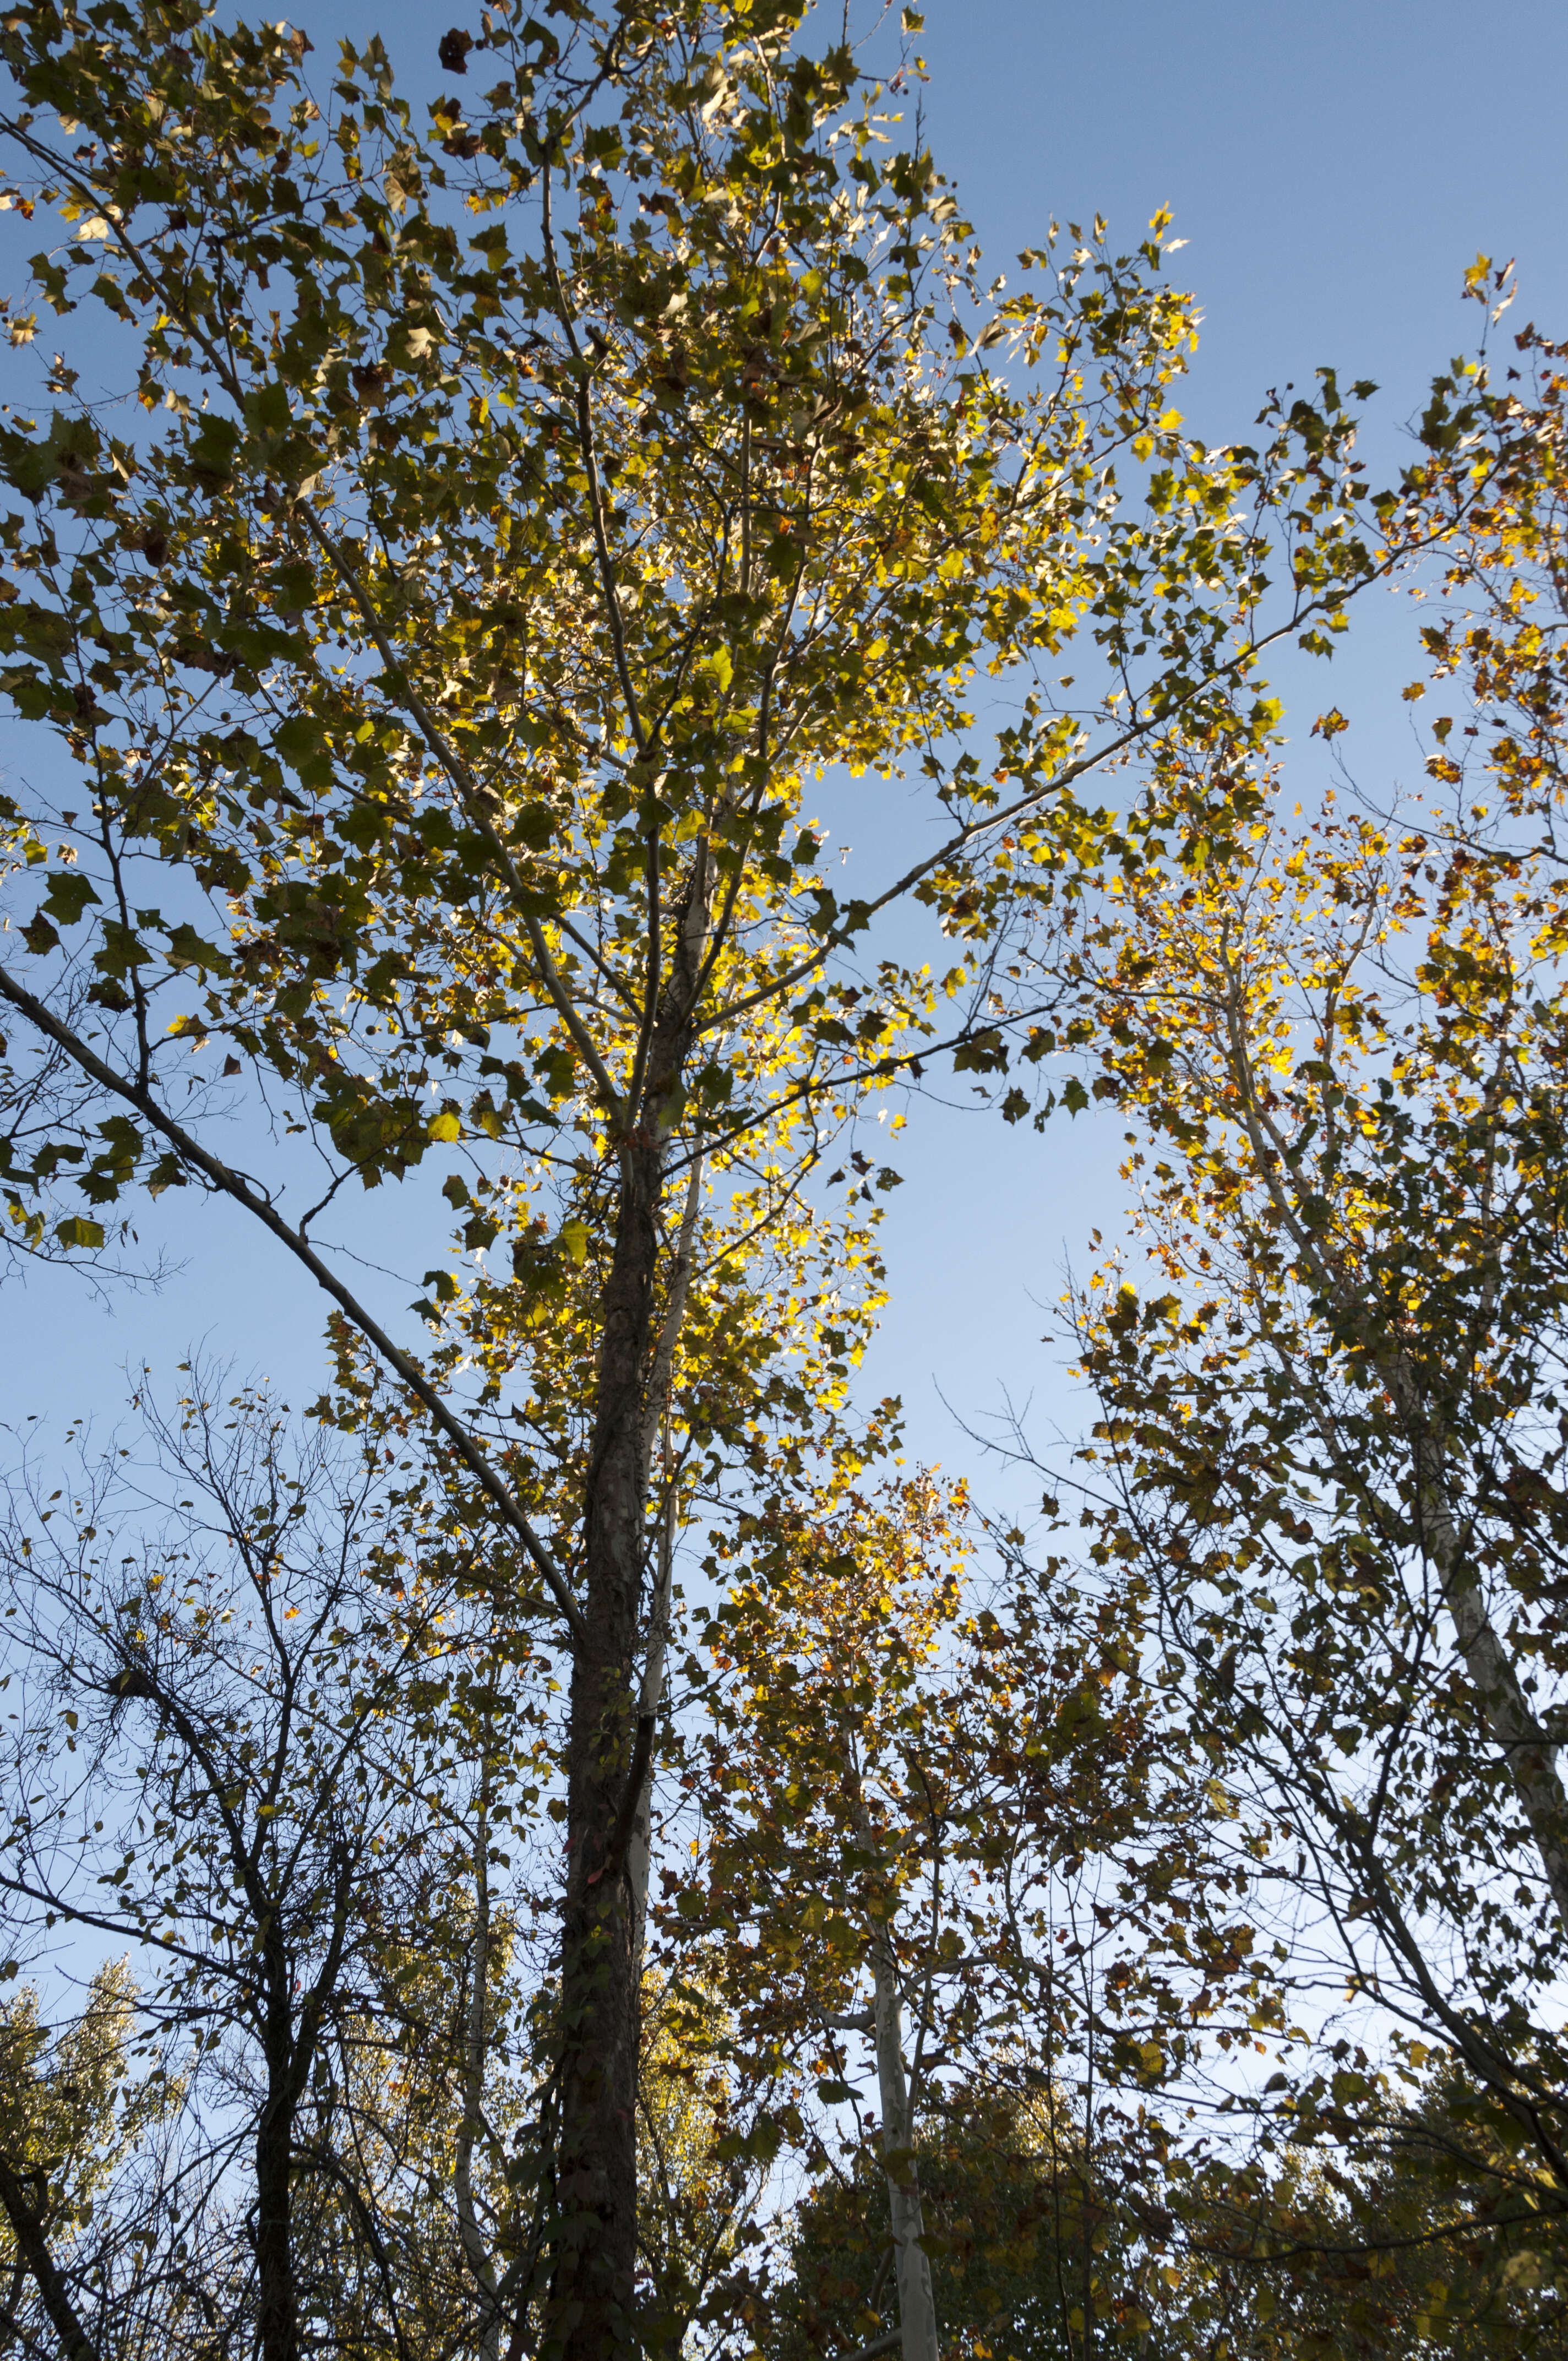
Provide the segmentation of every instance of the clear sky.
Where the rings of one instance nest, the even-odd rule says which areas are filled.
[[[932,148],[1000,269],[1047,220],[1106,218],[1118,246],[1132,247],[1161,203],[1188,244],[1171,268],[1203,302],[1204,338],[1181,408],[1206,441],[1246,440],[1265,390],[1327,364],[1380,383],[1367,434],[1373,472],[1398,467],[1428,378],[1475,340],[1479,309],[1460,300],[1461,274],[1479,251],[1518,259],[1520,293],[1503,327],[1534,318],[1547,333],[1568,339],[1568,10],[1560,0],[1504,0],[1491,10],[1435,0],[931,0],[920,45],[932,72],[925,101]],[[1114,1233],[1124,1192],[1116,1176],[1120,1133],[1110,1122],[1058,1118],[1043,1140],[982,1116],[916,1116],[887,1235],[894,1294],[872,1374],[905,1393],[916,1447],[956,1466],[973,1460],[938,1393],[976,1423],[1007,1393],[1035,1399],[1036,1433],[1077,1421],[1058,1344],[1042,1345],[1068,1260],[1085,1268],[1091,1228]],[[1300,661],[1283,679],[1303,797],[1323,783],[1324,754],[1307,739],[1315,713],[1336,702],[1353,718],[1345,752],[1366,784],[1385,788],[1420,775],[1398,688],[1417,671],[1409,607],[1387,600],[1360,618],[1330,671]]]
[[[1567,337],[1568,11],[1561,0],[1499,0],[1485,10],[1446,0],[1166,0],[1071,6],[1046,0],[931,0],[921,44],[933,73],[924,99],[931,141],[999,269],[1056,217],[1106,215],[1120,244],[1135,245],[1157,205],[1174,209],[1182,277],[1203,298],[1206,337],[1183,408],[1206,440],[1245,439],[1264,390],[1328,362],[1381,383],[1373,432],[1373,471],[1398,464],[1401,423],[1420,406],[1425,379],[1473,338],[1477,312],[1457,300],[1462,272],[1479,249],[1519,263],[1518,316]],[[907,1175],[886,1231],[895,1299],[870,1378],[905,1395],[916,1447],[953,1466],[973,1460],[938,1392],[972,1420],[996,1407],[1003,1389],[1039,1398],[1041,1423],[1075,1418],[1057,1347],[1040,1345],[1066,1258],[1082,1259],[1091,1225],[1114,1230],[1121,1202],[1113,1129],[1060,1119],[1043,1141],[986,1116],[919,1110],[896,1160]],[[7,1300],[12,1350],[0,1357],[0,1418],[112,1404],[118,1364],[146,1358],[167,1372],[198,1336],[292,1388],[317,1383],[322,1305],[267,1244],[192,1192],[168,1198],[143,1235],[162,1234],[185,1267],[162,1293],[94,1307],[76,1281],[48,1273]],[[1357,724],[1348,745],[1372,782],[1390,786],[1419,769],[1391,693],[1412,673],[1413,618],[1389,607],[1370,616],[1328,678],[1286,679],[1303,750],[1313,712],[1337,701]],[[401,74],[424,92],[438,81],[433,45],[461,7],[297,3],[295,13],[323,52],[336,33],[382,30]],[[1315,748],[1299,755],[1307,794],[1324,758]]]

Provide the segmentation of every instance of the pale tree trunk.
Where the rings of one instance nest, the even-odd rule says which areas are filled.
[[[1417,1494],[1424,1543],[1438,1576],[1442,1597],[1454,1626],[1458,1648],[1493,1740],[1506,1753],[1515,1789],[1536,1845],[1561,1923],[1568,1932],[1568,1798],[1557,1764],[1557,1752],[1525,1694],[1515,1663],[1492,1626],[1475,1568],[1455,1526],[1441,1479],[1427,1473],[1425,1449],[1417,1445]]]
[[[645,1463],[650,1472],[661,1431],[665,1444],[663,1513],[661,1520],[658,1556],[639,1701],[639,1727],[648,1728],[655,1721],[663,1701],[669,1644],[674,1531],[674,1503],[668,1457],[667,1407],[675,1350],[689,1291],[701,1195],[702,1159],[698,1157],[692,1165],[667,1304],[649,1391],[644,1437]],[[640,1963],[644,1950],[652,1834],[652,1815],[654,1767],[650,1746],[648,1764],[638,1798],[628,1856],[628,1875],[631,1896],[634,1954]]]
[[[903,2055],[903,2009],[894,1956],[889,1936],[878,1929],[872,1941],[874,2004],[874,2028],[882,2118],[882,2136],[898,2293],[902,2361],[938,2361],[938,2328],[928,2258],[922,2245],[923,2216],[914,2147],[914,2126]]]
[[[454,2176],[461,2245],[480,2291],[480,2326],[475,2347],[479,2361],[499,2361],[502,2314],[493,2258],[475,2213],[472,2187],[472,2157],[483,2127],[482,2106],[491,1915],[488,1873],[489,1764],[487,1758],[481,1787],[474,1848],[475,1917],[465,2025],[462,2092],[463,2111],[455,2145]]]
[[[1531,1707],[1512,1658],[1491,1623],[1476,1567],[1450,1507],[1441,1423],[1435,1424],[1408,1356],[1391,1336],[1376,1356],[1379,1373],[1410,1442],[1412,1498],[1425,1550],[1437,1574],[1441,1597],[1453,1624],[1458,1649],[1488,1731],[1507,1759],[1514,1788],[1534,1840],[1562,1927],[1568,1932],[1568,1795],[1558,1770],[1556,1746]],[[1379,1324],[1378,1307],[1366,1301],[1354,1278],[1304,1227],[1279,1178],[1288,1157],[1255,1085],[1245,1032],[1244,998],[1234,976],[1225,1011],[1232,1077],[1238,1088],[1241,1115],[1259,1170],[1277,1213],[1322,1293],[1365,1326]]]

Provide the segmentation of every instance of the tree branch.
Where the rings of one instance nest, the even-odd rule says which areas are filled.
[[[5,2157],[0,2157],[0,2203],[9,2220],[19,2248],[32,2274],[45,2309],[59,2337],[67,2361],[99,2361],[97,2350],[72,2305],[66,2284],[50,2254],[41,2224],[27,2201],[22,2183]]]
[[[132,1105],[171,1143],[185,1162],[258,1219],[302,1264],[424,1407],[521,1540],[540,1572],[579,1650],[587,1647],[587,1631],[577,1603],[509,1487],[417,1365],[392,1340],[309,1245],[254,1185],[205,1149],[154,1098],[150,1090],[122,1077],[62,1025],[45,1005],[0,967],[0,993],[98,1085]]]

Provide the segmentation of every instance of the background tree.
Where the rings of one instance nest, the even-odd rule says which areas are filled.
[[[1494,2171],[1503,2158],[1487,2145],[1499,2119],[1488,2100],[1446,2066],[1426,2076],[1408,2075],[1387,2114],[1381,2145],[1339,2165],[1306,2145],[1271,2150],[1265,2137],[1239,2165],[1234,2146],[1169,2192],[1180,2214],[1185,2239],[1153,2283],[1187,2350],[1223,2350],[1250,2361],[1283,2361],[1333,2353],[1381,2357],[1417,2349],[1448,2356],[1531,2356],[1551,2351],[1561,2337],[1561,2225],[1529,2199]]]
[[[1294,1898],[1291,1972],[1307,1994],[1321,1978],[1335,2019],[1245,2104],[1272,2144],[1343,2143],[1354,2191],[1336,2235],[1366,2235],[1409,2169],[1410,2085],[1436,2069],[1469,2095],[1446,2119],[1428,2235],[1459,2258],[1450,2290],[1498,2284],[1511,2257],[1503,2225],[1536,2216],[1553,2253],[1564,2206],[1568,2081],[1557,2004],[1568,1908],[1564,1786],[1563,1260],[1563,876],[1556,843],[1563,774],[1563,380],[1559,352],[1544,346],[1530,401],[1475,368],[1439,387],[1423,427],[1433,456],[1410,489],[1442,505],[1445,452],[1459,445],[1489,498],[1452,527],[1440,604],[1421,633],[1433,670],[1404,694],[1458,693],[1473,719],[1435,720],[1429,794],[1382,815],[1358,796],[1292,824],[1263,782],[1250,825],[1190,856],[1186,879],[1131,878],[1082,959],[1105,1026],[1104,1088],[1140,1126],[1130,1161],[1158,1292],[1141,1295],[1113,1268],[1075,1298],[1076,1336],[1102,1411],[1085,1475],[1102,1554],[1145,1589],[1159,1616],[1158,1678],[1239,1791],[1277,1892]]]
[[[136,1993],[125,1960],[104,1963],[90,1980],[80,2012],[61,2026],[47,2025],[36,1986],[22,1984],[0,2008],[0,2333],[5,2350],[27,2352],[68,2337],[84,2279],[112,2289],[117,2321],[116,2353],[147,2352],[157,2334],[159,2308],[148,2225],[170,2195],[166,2179],[143,2151],[179,2094],[163,2075],[137,2075],[132,2059]]]
[[[1146,2304],[1161,2268],[1113,2197],[1102,2198],[1085,2172],[1082,2150],[1070,2138],[1070,2109],[1016,2108],[989,2092],[977,2099],[958,2088],[935,2092],[919,2136],[919,2166],[935,2301],[946,2351],[995,2356],[997,2361],[1074,2361],[1086,2350],[1152,2355],[1191,2351],[1182,2322],[1173,2334]],[[873,2307],[884,2244],[881,2196],[861,2165],[846,2180],[817,2182],[792,2223],[788,2276],[777,2297],[781,2351],[786,2355],[842,2352],[844,2326]],[[1086,2268],[1106,2296],[1088,2324],[1080,2299]]]
[[[750,2151],[799,2160],[811,2179],[796,2227],[784,2320],[826,2350],[986,2334],[1005,2297],[975,2316],[985,2282],[977,2257],[1000,2240],[1041,2303],[1073,2246],[1074,2280],[1056,2285],[1050,2319],[1086,2355],[1116,2321],[1145,2317],[1139,2288],[1164,2235],[1162,2098],[1210,2041],[1245,2038],[1272,2017],[1268,1976],[1248,1927],[1229,1916],[1230,1862],[1208,1833],[1229,1800],[1138,1677],[1138,1628],[1064,1584],[1047,1614],[981,1607],[963,1494],[922,1475],[865,1487],[830,1480],[807,1509],[798,1482],[715,1560],[730,1583],[707,1628],[706,1755],[687,1767],[693,1861],[669,1870],[663,1923],[718,1944],[736,2024],[725,2053],[768,2101]],[[930,2261],[971,2235],[949,2224],[988,2173],[994,2222],[1019,2197],[1016,2231],[973,2234],[958,2323],[937,2310]],[[924,2199],[927,2158],[936,2158],[948,2218],[933,2221]],[[844,2239],[864,2247],[864,2271],[841,2269]]]
[[[529,1728],[540,1708],[514,1634],[491,1650],[489,1592],[499,1573],[488,1534],[451,1532],[446,1495],[398,1444],[395,1418],[350,1446],[322,1425],[293,1447],[277,1406],[244,1394],[224,1402],[213,1371],[200,1372],[174,1419],[144,1410],[153,1456],[85,1463],[66,1507],[14,1492],[3,1545],[16,1602],[5,1632],[12,1699],[5,1888],[27,1917],[134,1943],[146,1966],[137,2028],[179,2076],[179,2174],[135,2213],[143,2303],[157,2291],[165,2338],[252,2337],[269,2357],[300,2340],[401,2348],[400,2309],[420,2303],[419,2246],[396,2227],[408,2195],[435,2176],[450,2243],[476,2177],[464,1988],[484,1999],[483,1913],[471,1884],[452,1880],[472,1859],[476,1832],[492,1845],[539,1800]],[[120,2281],[112,2274],[83,2284],[72,2335],[82,2355],[125,2349]],[[483,2306],[483,2277],[451,2253],[427,2257],[446,2278],[440,2348]],[[27,2123],[0,2192],[28,2264],[29,2218],[50,2227],[27,2193]],[[510,2127],[490,2043],[490,2145]],[[131,2004],[123,1983],[102,1997],[123,2047]],[[490,1752],[471,1778],[476,1730]]]
[[[681,2352],[694,2334],[704,2341],[730,2324],[739,2259],[764,2235],[753,2217],[766,2174],[748,2136],[756,2127],[747,2112],[747,2093],[725,2059],[731,2026],[719,1979],[688,1958],[678,1981],[650,1969],[643,2012],[643,2056],[640,2085],[640,2267],[648,2290],[645,2333],[652,2348]]]

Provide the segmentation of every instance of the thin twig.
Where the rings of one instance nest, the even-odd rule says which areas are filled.
[[[73,1036],[42,1004],[0,967],[0,992],[98,1084],[136,1107],[214,1187],[236,1201],[260,1221],[298,1259],[423,1405],[524,1544],[566,1621],[576,1648],[586,1651],[588,1636],[580,1608],[509,1487],[414,1361],[399,1347],[309,1245],[252,1183],[205,1150],[144,1088],[125,1079]]]

